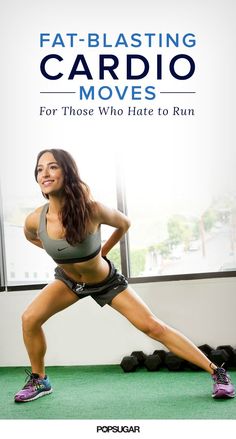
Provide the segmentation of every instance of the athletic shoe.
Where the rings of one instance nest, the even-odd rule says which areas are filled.
[[[229,374],[227,374],[224,368],[220,367],[218,367],[214,372],[212,376],[213,380],[214,380],[212,397],[216,399],[225,398],[232,398],[235,396],[235,392],[234,387],[231,381]]]
[[[15,402],[25,402],[32,401],[38,398],[46,395],[51,393],[52,389],[51,385],[47,376],[44,377],[46,378],[41,379],[38,374],[32,373],[28,370],[25,370],[25,371],[27,375],[26,379],[27,381],[22,390],[19,391],[15,396]]]

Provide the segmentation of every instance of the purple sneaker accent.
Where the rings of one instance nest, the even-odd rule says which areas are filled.
[[[231,382],[230,376],[226,372],[224,368],[220,367],[218,367],[212,376],[213,380],[214,380],[212,397],[216,399],[228,398],[232,398],[235,396],[235,392],[233,384]]]
[[[46,395],[51,393],[52,392],[52,388],[50,383],[48,377],[46,377],[43,379],[39,378],[37,374],[32,374],[29,370],[25,370],[25,371],[27,375],[26,379],[27,381],[23,388],[15,395],[15,402],[25,402],[32,401],[38,398]]]

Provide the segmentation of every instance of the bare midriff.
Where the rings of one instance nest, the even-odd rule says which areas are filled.
[[[68,277],[78,283],[95,284],[99,283],[106,279],[109,274],[110,267],[107,261],[102,257],[100,252],[97,256],[87,261],[74,263],[62,264],[58,264],[63,270]]]

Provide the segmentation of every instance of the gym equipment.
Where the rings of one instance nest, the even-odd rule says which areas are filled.
[[[120,366],[123,370],[125,372],[133,372],[137,369],[138,365],[138,361],[136,357],[134,356],[125,356],[122,360],[120,364]]]
[[[142,352],[144,351],[133,351],[131,354],[131,356],[135,356],[137,358],[138,362],[138,366],[141,367],[143,366],[145,361],[147,357],[147,355]]]
[[[155,350],[153,353],[153,355],[159,355],[160,358],[162,362],[161,366],[164,366],[165,360],[165,359],[167,352],[164,350]]]
[[[135,372],[138,367],[142,367],[144,364],[145,360],[147,356],[141,351],[133,351],[130,356],[125,356],[122,360],[120,364],[121,368],[125,371],[123,372]]]
[[[224,366],[228,367],[228,364],[227,364],[230,357],[229,356],[229,355],[225,349],[220,349],[216,348],[218,349],[213,349],[210,354],[210,359],[215,365],[220,366],[224,365]]]
[[[183,359],[177,356],[173,353],[172,352],[168,352],[166,355],[165,360],[165,364],[167,368],[171,371],[180,371],[184,369],[186,365],[186,361]]]
[[[194,371],[202,370],[201,368],[175,355],[174,353],[163,350],[154,350],[153,354],[149,355],[144,354],[143,351],[133,351],[130,355],[123,358],[120,365],[124,372],[134,372],[138,368],[144,367],[149,371],[157,371],[163,367],[167,367],[171,371],[181,371],[187,368],[189,368]],[[206,343],[197,347],[208,357],[208,359],[220,367],[223,363],[225,368],[236,367],[236,349],[229,345],[220,345],[215,349]]]
[[[163,363],[161,357],[157,354],[153,354],[148,356],[147,357],[144,363],[144,364],[148,371],[155,371],[159,370]]]
[[[218,350],[222,350],[226,351],[229,357],[227,361],[226,362],[226,367],[235,367],[236,365],[236,351],[232,346],[228,345],[221,345],[216,348]]]
[[[236,367],[236,349],[233,349],[232,360],[233,367]]]

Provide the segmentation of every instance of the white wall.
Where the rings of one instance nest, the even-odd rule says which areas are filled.
[[[51,318],[45,325],[48,344],[48,350],[46,360],[47,365],[115,364],[120,362],[122,357],[138,349],[148,353],[162,346],[138,331],[127,321],[115,311],[108,306],[100,308],[91,298],[87,298]],[[181,331],[197,344],[207,343],[215,347],[220,344],[230,344],[236,347],[236,278],[222,278],[220,279],[208,279],[140,284],[133,286],[138,293],[151,308],[158,317]],[[38,292],[32,291],[0,293],[0,366],[23,366],[28,365],[28,360],[23,343],[21,333],[21,315],[26,306]]]

